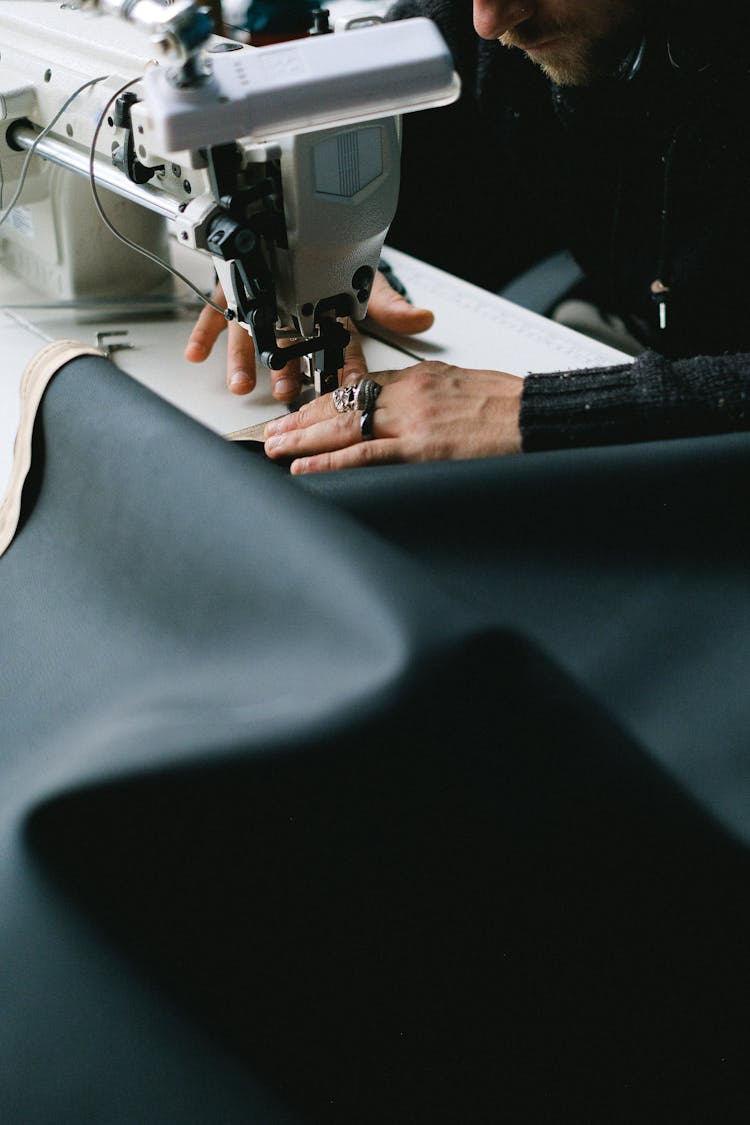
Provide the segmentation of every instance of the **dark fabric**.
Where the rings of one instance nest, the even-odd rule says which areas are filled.
[[[749,509],[750,440],[745,434],[722,437],[553,453],[544,456],[374,469],[299,479],[305,489],[330,501],[418,561],[463,605],[473,605],[487,624],[513,628],[553,657],[578,683],[585,685],[687,791],[745,843],[750,842],[750,795],[747,751],[750,737],[750,698],[746,678],[750,664]]]
[[[23,527],[0,566],[2,728],[0,1118],[10,1123],[331,1122],[362,1125],[470,1122],[744,1120],[748,997],[747,719],[746,442],[743,438],[344,474],[299,485],[270,464],[212,436],[99,359],[72,362],[54,380],[43,403]]]
[[[571,250],[587,276],[583,296],[623,320],[633,336],[663,360],[635,362],[627,373],[594,370],[584,381],[589,412],[581,412],[581,382],[555,385],[532,379],[523,395],[522,434],[525,451],[748,429],[744,400],[750,380],[750,297],[745,274],[750,245],[749,215],[750,157],[744,139],[744,110],[750,88],[745,46],[750,23],[747,5],[732,0],[712,28],[701,4],[655,2],[645,6],[643,64],[629,80],[620,70],[583,88],[558,88],[520,52],[478,39],[471,26],[471,5],[463,0],[403,0],[392,10],[395,18],[423,12],[435,18],[446,35],[463,81],[463,99],[450,111],[411,115],[405,131],[402,199],[390,241],[479,284],[497,290],[540,255],[558,246]],[[496,367],[503,369],[503,347],[498,339]],[[706,402],[706,384],[714,388],[709,406]],[[667,290],[654,299],[653,283]],[[667,310],[662,327],[660,302]]]

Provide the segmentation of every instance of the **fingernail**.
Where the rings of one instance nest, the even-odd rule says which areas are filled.
[[[274,396],[278,398],[285,397],[290,397],[294,395],[298,392],[298,385],[292,380],[287,378],[283,378],[275,382],[273,390]]]
[[[198,362],[206,358],[209,354],[209,350],[204,344],[196,342],[191,342],[186,346],[185,353],[186,357],[190,360]]]
[[[264,430],[264,437],[268,437],[274,435],[282,434],[294,429],[299,425],[300,419],[300,413],[295,411],[270,420],[266,424]]]
[[[283,445],[284,441],[283,436],[273,436],[264,442],[266,450],[271,451],[279,449]]]
[[[229,390],[236,394],[241,394],[246,393],[252,389],[252,381],[248,373],[241,370],[237,370],[230,375],[227,381]]]
[[[363,372],[355,371],[350,371],[345,374],[342,381],[344,385],[358,382],[365,378],[365,374]]]

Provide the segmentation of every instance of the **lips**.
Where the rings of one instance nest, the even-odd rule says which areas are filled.
[[[528,53],[541,53],[557,45],[561,42],[561,37],[542,41],[531,44],[525,45],[522,49]]]
[[[559,41],[563,34],[560,28],[543,29],[528,27],[530,28],[518,28],[513,32],[506,33],[501,39],[504,45],[525,51],[543,49],[550,44]]]

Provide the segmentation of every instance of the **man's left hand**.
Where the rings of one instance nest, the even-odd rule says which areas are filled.
[[[271,458],[292,458],[291,473],[298,474],[389,463],[465,459],[517,453],[521,450],[519,420],[522,378],[500,371],[464,369],[437,362],[422,362],[401,371],[382,371],[368,376],[383,386],[373,413],[372,437],[364,441],[360,432],[361,411],[337,412],[331,393],[309,403],[296,412],[268,423],[265,430],[265,451]],[[350,371],[347,382],[358,382],[364,376]]]

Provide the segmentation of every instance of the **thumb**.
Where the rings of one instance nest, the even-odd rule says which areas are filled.
[[[415,307],[391,287],[382,273],[378,272],[374,279],[368,307],[368,316],[377,324],[391,331],[403,334],[416,334],[428,330],[434,322],[434,314],[429,310]]]

